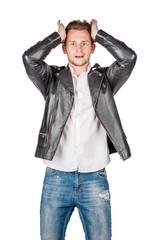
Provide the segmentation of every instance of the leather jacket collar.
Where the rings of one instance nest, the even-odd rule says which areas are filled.
[[[92,100],[94,104],[94,106],[98,97],[99,91],[103,78],[102,68],[97,64],[95,64],[90,70],[88,73],[88,78],[89,86],[92,98]],[[74,88],[72,79],[72,75],[70,69],[68,64],[64,69],[56,73],[58,81],[59,79],[62,85],[63,84],[73,95],[74,93]]]

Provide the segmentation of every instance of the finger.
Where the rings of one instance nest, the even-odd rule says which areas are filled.
[[[97,20],[96,19],[92,19],[92,24],[97,24]]]
[[[94,19],[92,19],[90,23],[91,25],[96,24],[97,24],[97,21]]]

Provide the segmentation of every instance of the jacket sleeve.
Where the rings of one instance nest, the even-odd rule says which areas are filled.
[[[49,82],[52,78],[52,69],[44,60],[51,50],[61,43],[61,38],[58,32],[54,32],[43,40],[39,42],[24,52],[23,57],[22,55],[24,65],[28,76],[31,80],[41,92],[45,98],[47,93],[47,89]]]
[[[128,79],[135,65],[137,57],[136,53],[122,42],[116,39],[102,30],[98,30],[95,41],[99,43],[107,49],[113,56],[116,60],[108,69],[107,67],[107,72],[106,72],[108,80],[109,80],[113,94],[114,95]]]

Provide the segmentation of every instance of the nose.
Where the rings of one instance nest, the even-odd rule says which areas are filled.
[[[77,51],[80,52],[82,51],[82,47],[81,44],[78,44],[77,47]]]

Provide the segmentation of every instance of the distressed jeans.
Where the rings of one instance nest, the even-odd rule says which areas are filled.
[[[68,172],[64,172],[53,169],[47,167],[46,169],[44,181],[41,201],[40,216],[40,222],[41,240],[64,240],[65,236],[66,228],[75,207],[77,207],[84,231],[86,240],[111,240],[111,217],[110,194],[106,171],[102,172],[101,171],[89,173]],[[75,226],[72,227],[75,229]]]

